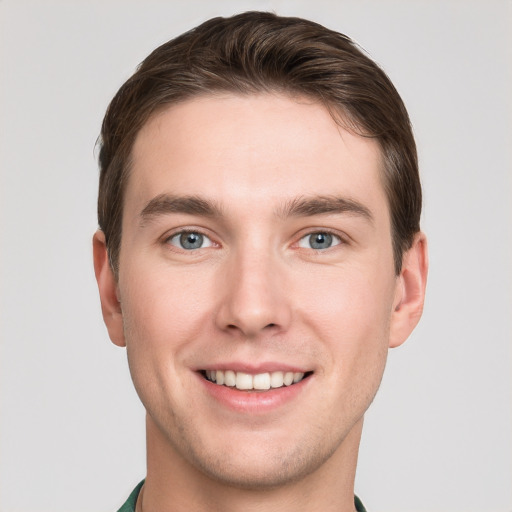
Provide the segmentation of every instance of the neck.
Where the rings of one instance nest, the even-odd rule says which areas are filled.
[[[152,512],[156,511],[183,512],[192,510],[200,512],[234,512],[238,511],[253,512],[264,510],[272,510],[278,512],[308,512],[312,510],[335,511],[354,511],[354,482],[357,456],[363,421],[362,419],[355,425],[331,456],[318,467],[305,475],[279,486],[241,486],[212,477],[193,464],[178,451],[148,416],[147,421],[147,478],[137,504],[137,512]]]

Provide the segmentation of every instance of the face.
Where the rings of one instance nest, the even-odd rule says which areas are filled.
[[[403,281],[394,271],[389,211],[381,179],[381,158],[377,142],[351,134],[335,123],[326,109],[310,100],[274,95],[234,96],[200,97],[171,107],[152,118],[140,131],[133,149],[133,165],[125,196],[119,276],[114,288],[120,311],[109,327],[113,341],[126,345],[131,373],[137,390],[147,410],[151,445],[181,464],[225,483],[243,486],[276,486],[317,472],[357,440],[363,416],[381,380],[389,344],[397,344],[392,327],[403,296]]]

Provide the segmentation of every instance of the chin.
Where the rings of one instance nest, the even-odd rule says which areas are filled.
[[[337,439],[323,435],[315,438],[312,434],[305,439],[296,439],[291,432],[273,437],[271,432],[255,432],[243,434],[232,432],[230,436],[215,439],[211,436],[191,435],[190,431],[181,431],[179,437],[174,430],[174,435],[166,434],[165,438],[173,444],[173,452],[178,452],[181,460],[187,468],[200,473],[210,481],[230,487],[247,490],[269,490],[295,484],[313,474],[335,453],[344,440],[344,435]]]
[[[327,457],[323,454],[317,454],[311,458],[312,454],[296,453],[276,455],[273,460],[265,457],[246,457],[233,459],[225,457],[205,459],[204,456],[195,461],[200,471],[210,479],[216,482],[221,482],[225,485],[236,488],[248,490],[269,490],[286,486],[298,482],[310,474],[314,473],[325,461]]]

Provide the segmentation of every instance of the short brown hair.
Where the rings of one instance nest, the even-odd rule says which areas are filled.
[[[421,192],[415,143],[407,111],[397,91],[385,73],[348,37],[307,20],[261,12],[248,12],[228,18],[214,18],[162,45],[151,53],[119,90],[108,107],[102,126],[99,157],[100,169],[98,216],[100,229],[104,232],[111,266],[117,276],[121,235],[124,192],[129,174],[131,152],[137,133],[154,113],[171,104],[214,92],[230,92],[238,94],[275,92],[309,97],[325,105],[338,122],[342,122],[360,135],[377,139],[381,147],[383,158],[383,181],[390,209],[395,270],[400,273],[403,253],[410,248],[415,233],[419,231],[421,207]]]

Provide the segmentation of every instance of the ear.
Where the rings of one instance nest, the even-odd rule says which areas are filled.
[[[122,311],[119,296],[117,282],[115,278],[109,261],[104,232],[98,230],[93,237],[93,250],[94,268],[100,296],[103,318],[107,328],[111,341],[118,346],[125,346]]]
[[[418,232],[415,236],[411,248],[403,255],[402,268],[401,272],[397,279],[395,297],[391,319],[389,344],[391,348],[399,346],[406,340],[413,330],[421,317],[423,309],[428,269],[428,263],[427,242],[424,233]]]

